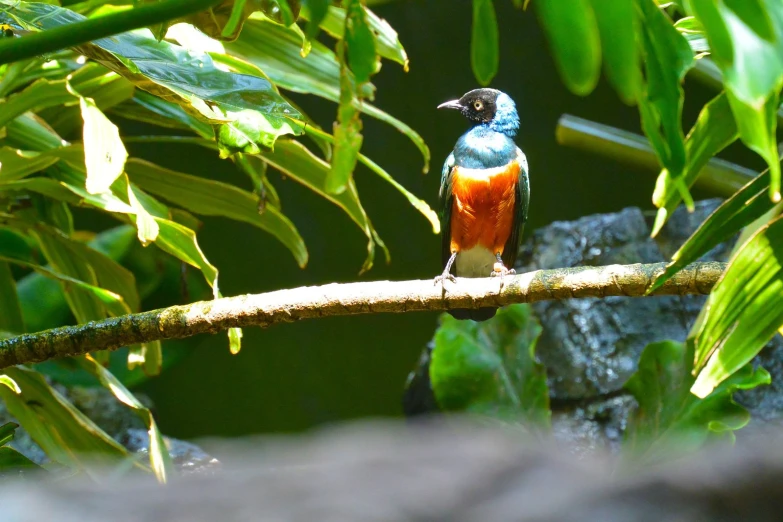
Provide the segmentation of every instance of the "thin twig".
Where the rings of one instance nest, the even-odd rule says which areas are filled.
[[[215,333],[233,327],[266,326],[309,318],[378,313],[424,311],[441,311],[457,308],[473,308],[572,298],[623,296],[641,297],[657,275],[663,272],[666,263],[617,265],[533,271],[505,279],[503,290],[499,292],[499,280],[492,278],[467,279],[458,277],[456,284],[447,281],[445,291],[431,280],[361,282],[297,288],[266,293],[225,298],[129,315],[75,326],[62,327],[0,341],[0,367],[41,361],[158,340],[189,337],[200,333]],[[725,263],[709,262],[690,265],[675,275],[656,291],[655,295],[708,294],[725,269]]]

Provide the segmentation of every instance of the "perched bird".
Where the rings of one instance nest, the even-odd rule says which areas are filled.
[[[529,192],[528,167],[525,155],[513,140],[519,127],[519,119],[514,101],[507,94],[494,89],[481,88],[470,91],[459,99],[440,104],[438,108],[457,109],[472,123],[471,129],[461,136],[443,166],[439,196],[442,237],[442,260],[445,265],[444,272],[434,280],[444,285],[446,279],[456,282],[452,269],[458,277],[477,277],[498,276],[502,279],[505,275],[515,273],[513,268],[529,206]],[[456,309],[449,312],[457,319],[487,320],[495,315],[496,307],[474,309]]]

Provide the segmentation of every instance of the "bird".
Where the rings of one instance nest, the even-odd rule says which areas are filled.
[[[519,118],[515,103],[509,95],[496,89],[481,88],[469,91],[460,98],[440,104],[437,109],[457,109],[471,124],[471,128],[460,137],[443,165],[439,195],[442,238],[442,262],[445,266],[443,273],[435,278],[435,284],[441,283],[445,292],[445,280],[456,283],[455,277],[479,277],[496,276],[500,278],[502,290],[504,276],[516,273],[513,269],[528,212],[530,197],[527,157],[514,141],[519,127]],[[494,317],[497,307],[483,307],[476,309],[453,309],[448,312],[454,317],[463,320],[484,321]]]

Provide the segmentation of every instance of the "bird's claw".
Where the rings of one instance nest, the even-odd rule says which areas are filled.
[[[502,290],[504,285],[504,277],[508,275],[516,275],[515,269],[511,268],[511,269],[506,268],[502,263],[495,263],[493,270],[490,275],[490,277],[500,277],[500,290]]]
[[[448,280],[452,282],[452,283],[456,283],[456,279],[454,275],[449,272],[444,272],[440,275],[436,276],[434,279],[434,285],[441,284],[444,291],[445,291],[445,281]]]

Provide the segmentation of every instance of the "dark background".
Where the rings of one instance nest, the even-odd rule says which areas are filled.
[[[166,357],[176,352],[184,358],[139,388],[153,398],[160,427],[166,434],[181,438],[301,431],[316,425],[361,417],[399,416],[401,395],[406,378],[437,324],[437,313],[421,313],[331,318],[245,331],[242,352],[232,357],[224,334],[167,344]],[[310,253],[309,267],[300,271],[289,252],[272,237],[246,224],[206,217],[199,238],[203,251],[220,272],[220,285],[224,295],[262,292],[307,285],[364,280],[430,278],[441,272],[440,238],[432,234],[430,224],[394,189],[360,165],[355,175],[363,204],[393,258],[388,266],[378,251],[375,268],[359,277],[367,240],[340,209],[296,183],[271,172],[269,176],[279,191],[284,211],[303,235]],[[506,92],[516,100],[522,123],[517,142],[529,157],[532,199],[526,239],[533,229],[552,222],[634,206],[652,210],[651,198],[656,172],[634,170],[594,155],[558,146],[554,134],[558,118],[565,112],[639,133],[638,110],[624,105],[603,81],[592,95],[583,99],[570,94],[560,81],[533,10],[515,10],[507,0],[496,3],[501,41],[500,71],[491,86]],[[408,74],[396,63],[386,62],[374,80],[377,90],[375,104],[414,127],[425,139],[433,155],[430,175],[421,175],[422,157],[408,139],[390,127],[366,116],[363,152],[380,164],[407,188],[436,208],[441,164],[467,124],[457,113],[436,111],[436,105],[477,87],[470,66],[471,1],[467,0],[418,0],[380,5],[374,10],[397,30],[412,62]],[[247,187],[247,180],[230,164],[208,151],[184,146],[151,146],[129,147],[132,154],[145,156],[165,166]],[[323,127],[331,128],[337,106],[313,96],[290,96]],[[687,130],[704,102],[715,93],[688,80],[684,122]],[[736,145],[726,157],[756,168],[760,161]],[[173,304],[152,299],[144,303],[145,308]]]

